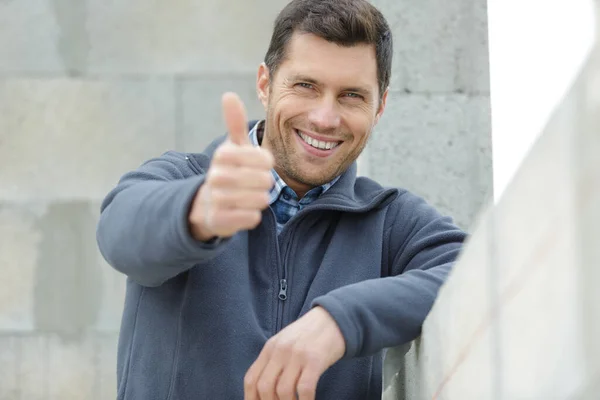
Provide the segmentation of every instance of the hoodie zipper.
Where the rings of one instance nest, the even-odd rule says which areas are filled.
[[[284,227],[280,235],[291,235],[287,241],[283,241],[280,243],[286,243],[285,250],[282,254],[279,238],[277,234],[275,214],[271,208],[271,213],[275,226],[275,238],[277,253],[278,265],[279,285],[276,327],[276,334],[283,328],[285,304],[288,299],[289,275],[287,257],[292,247],[294,235],[291,229],[293,226],[298,225],[300,220],[308,213],[316,211],[335,211],[359,213],[364,212],[373,208],[375,203],[379,203],[381,199],[389,195],[389,191],[385,191],[366,205],[361,207],[352,207],[336,205],[331,205],[319,204],[307,207],[297,213]],[[279,271],[282,271],[280,276]]]
[[[276,258],[277,263],[276,268],[279,284],[279,290],[276,302],[277,304],[277,311],[275,323],[275,331],[272,333],[275,334],[281,330],[283,310],[283,304],[287,299],[287,284],[285,268],[283,262],[277,230],[277,222],[275,214],[272,208],[269,207],[270,213],[274,227],[273,232],[273,239],[275,244]]]

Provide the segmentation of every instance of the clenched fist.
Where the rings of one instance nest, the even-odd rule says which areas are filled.
[[[228,139],[216,150],[204,182],[196,194],[189,215],[189,221],[192,235],[198,240],[207,241],[215,237],[229,237],[242,230],[254,229],[260,222],[262,210],[269,206],[268,194],[274,183],[271,171],[274,164],[274,158],[270,152],[259,147],[252,146],[247,131],[248,123],[244,107],[238,96],[232,93],[226,93],[222,100],[224,116],[229,135]]]

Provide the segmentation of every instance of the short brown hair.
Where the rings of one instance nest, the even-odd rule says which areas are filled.
[[[279,14],[275,21],[272,37],[264,61],[273,76],[284,59],[287,44],[292,36],[296,32],[313,34],[330,42],[343,46],[351,46],[359,44],[375,45],[379,89],[381,97],[390,83],[393,48],[392,34],[387,22],[381,12],[366,0],[292,0]]]

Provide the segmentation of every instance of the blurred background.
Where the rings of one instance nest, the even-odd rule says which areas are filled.
[[[75,399],[103,400],[116,398],[116,345],[124,296],[125,278],[105,264],[97,249],[94,235],[101,201],[124,173],[169,150],[200,152],[215,137],[224,134],[219,98],[224,91],[237,91],[245,102],[251,118],[263,118],[264,112],[256,97],[254,76],[267,48],[274,18],[288,0],[177,0],[169,2],[150,0],[0,0],[0,272],[0,400]],[[497,20],[488,17],[487,0],[373,0],[393,28],[395,46],[393,75],[387,109],[359,163],[359,173],[387,184],[406,188],[422,196],[469,231],[481,209],[493,200],[493,164],[499,193],[503,190],[534,140],[514,137],[512,142],[500,144],[492,162],[492,127],[488,36],[501,54],[491,70],[505,79],[494,81],[500,95],[493,105],[498,107],[498,131],[510,132],[517,98],[527,98],[513,92],[518,78],[505,75],[512,64],[503,64],[524,36],[502,34],[511,30],[510,10],[495,2]],[[591,29],[582,31],[580,51],[562,78],[563,86],[551,98],[528,131],[537,134],[573,78],[592,44],[591,17],[586,25],[575,15],[574,24]],[[386,361],[386,382],[402,367],[401,352]],[[524,73],[523,93],[537,93],[528,84]],[[591,1],[580,1],[589,8],[582,15],[591,16]]]

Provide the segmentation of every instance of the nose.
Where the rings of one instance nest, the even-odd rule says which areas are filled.
[[[341,120],[339,111],[337,107],[337,103],[335,100],[326,98],[321,98],[319,102],[309,113],[308,118],[311,124],[312,124],[320,130],[326,131],[338,128]]]

